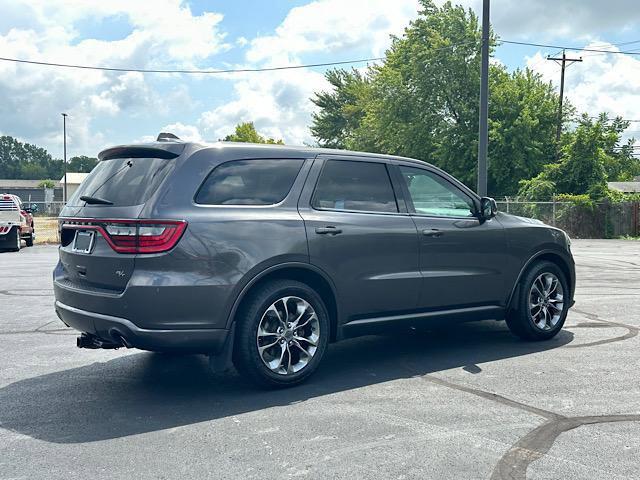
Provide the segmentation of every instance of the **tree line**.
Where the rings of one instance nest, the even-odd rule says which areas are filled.
[[[24,179],[43,180],[48,179],[59,180],[64,174],[64,165],[62,159],[54,159],[46,149],[27,143],[22,142],[10,136],[0,136],[0,178],[9,179]],[[84,156],[74,156],[67,162],[67,172],[90,172],[97,162],[96,158]]]

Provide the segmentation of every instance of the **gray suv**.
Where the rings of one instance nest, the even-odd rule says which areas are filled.
[[[183,142],[170,134],[161,134],[154,143],[113,147],[98,154],[100,162],[68,202],[59,219],[61,244],[54,274],[55,310],[65,324],[81,332],[76,344],[86,348],[127,348],[209,354],[215,368],[223,368],[232,361],[240,372],[264,386],[286,386],[299,383],[316,370],[329,343],[353,336],[382,332],[390,328],[422,327],[485,319],[505,320],[513,333],[526,340],[546,340],[559,333],[574,298],[575,273],[569,238],[563,231],[532,220],[497,212],[495,201],[477,195],[448,174],[422,161],[374,154],[309,148],[226,143],[200,144]]]

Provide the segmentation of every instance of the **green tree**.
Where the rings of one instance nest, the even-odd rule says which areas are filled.
[[[38,187],[41,188],[54,188],[55,186],[55,181],[51,179],[45,179],[38,183]]]
[[[401,37],[394,38],[382,64],[369,69],[364,76],[355,71],[333,70],[325,74],[333,90],[326,92],[317,92],[312,101],[319,107],[310,130],[321,146],[345,148],[401,155],[418,158],[443,168],[470,186],[475,188],[476,176],[481,32],[477,16],[470,10],[446,2],[440,9],[430,0],[421,0],[422,8],[418,18],[412,21]],[[549,84],[528,70],[509,73],[501,65],[490,65],[490,109],[489,192],[495,195],[510,195],[518,192],[518,180],[534,176],[541,172],[544,165],[553,161],[553,138],[557,116],[557,95]],[[497,38],[491,33],[490,41],[492,49]]]
[[[90,172],[96,166],[98,161],[97,158],[81,155],[83,156],[75,156],[71,158],[67,166],[67,170],[70,172],[79,172],[86,173]]]
[[[348,71],[341,69],[327,71],[326,78],[334,90],[327,92],[318,92],[312,102],[321,109],[312,116],[313,123],[311,127],[312,134],[324,148],[349,148],[353,143],[353,135],[360,125],[365,113],[364,108],[365,96],[368,91],[369,85],[367,79],[356,70]]]
[[[253,122],[244,122],[236,125],[234,133],[226,136],[223,141],[270,144],[285,144],[281,139],[277,140],[270,138],[266,138],[260,135],[256,130]]]
[[[529,200],[548,200],[554,195],[564,194],[575,195],[588,195],[594,200],[600,200],[609,195],[606,182],[631,178],[640,171],[640,162],[634,158],[630,147],[633,143],[633,139],[628,140],[625,144],[621,144],[621,134],[628,127],[628,123],[619,118],[610,121],[604,113],[595,121],[587,116],[583,116],[574,130],[564,133],[562,141],[562,157],[559,163],[547,165],[540,174],[529,180],[521,180],[519,195]]]
[[[63,166],[61,160],[52,159],[51,155],[44,149],[31,144],[21,142],[10,136],[0,136],[0,178],[21,179],[34,179],[59,178],[62,176]]]

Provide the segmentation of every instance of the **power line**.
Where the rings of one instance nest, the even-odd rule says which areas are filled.
[[[117,67],[99,66],[30,60],[7,57],[0,57],[0,61],[41,66],[117,72],[155,73],[178,74],[218,74],[251,73],[310,68],[363,63],[385,60],[385,57],[375,57],[329,62],[325,62],[295,65],[287,65],[271,67],[253,68],[207,69],[150,69],[130,67]],[[506,40],[498,40],[503,44],[531,46],[573,51],[592,52],[604,54],[615,54],[640,55],[640,51],[636,49],[629,51],[618,51],[590,48],[584,48],[537,43]],[[433,50],[445,50],[469,44],[476,42],[462,42]],[[640,42],[639,40],[611,45],[626,45]]]
[[[326,66],[350,64],[384,60],[384,57],[377,57],[361,59],[340,61],[298,65],[293,65],[258,68],[224,69],[214,70],[198,70],[176,69],[152,69],[130,68],[107,67],[60,63],[28,60],[4,57],[0,57],[0,61],[5,61],[26,64],[56,67],[81,69],[120,72],[159,73],[188,74],[213,74],[236,73],[259,72],[320,67]]]
[[[375,57],[340,61],[295,65],[288,65],[271,67],[253,68],[221,69],[202,70],[194,69],[151,69],[135,68],[92,66],[87,65],[63,63],[29,60],[5,57],[0,57],[0,61],[4,61],[25,64],[55,67],[105,71],[120,72],[155,73],[180,74],[216,74],[239,73],[250,73],[309,68],[362,63],[385,60],[386,57]],[[468,41],[437,48],[433,51],[447,50],[460,46],[468,45],[475,42]]]
[[[536,43],[525,42],[505,40],[500,40],[498,41],[505,44],[518,45],[531,46],[573,51],[592,52],[618,54],[636,55],[640,55],[640,52],[634,51],[615,51],[600,49],[589,48],[583,47],[584,48],[557,45]]]

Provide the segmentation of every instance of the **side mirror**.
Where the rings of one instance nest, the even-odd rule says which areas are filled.
[[[31,208],[29,207],[27,207],[24,209],[25,213],[32,214],[33,212]]]
[[[497,205],[494,199],[489,197],[482,197],[480,201],[480,210],[479,214],[482,219],[487,220],[494,217],[497,212]]]

